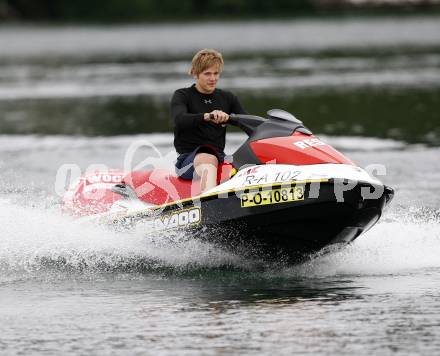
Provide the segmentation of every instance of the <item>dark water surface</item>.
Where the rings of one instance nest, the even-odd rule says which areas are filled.
[[[95,28],[0,28],[0,353],[7,355],[142,355],[295,354],[330,355],[434,355],[440,353],[440,153],[439,144],[440,24],[438,17],[407,17],[403,18],[310,20],[261,23],[221,23]],[[379,178],[396,190],[395,199],[378,224],[345,250],[314,259],[298,267],[247,259],[184,235],[156,235],[142,232],[118,233],[97,226],[81,224],[61,214],[55,176],[61,164],[75,164],[82,173],[94,163],[121,169],[129,146],[138,140],[154,145],[158,151],[142,151],[143,156],[154,154],[163,167],[172,167],[175,157],[166,102],[174,89],[192,83],[185,74],[192,51],[202,47],[216,47],[224,51],[227,63],[221,85],[237,92],[250,112],[262,115],[273,106],[291,110],[326,141],[364,167],[373,164],[383,164],[387,174]],[[226,153],[232,153],[245,138],[243,134],[229,133]]]
[[[347,154],[363,167],[372,163],[386,165],[387,175],[381,178],[396,189],[396,197],[379,224],[342,251],[321,257],[299,266],[288,266],[247,259],[184,235],[156,235],[149,233],[115,233],[99,227],[80,224],[59,213],[59,198],[54,191],[54,179],[58,166],[66,162],[76,162],[83,170],[92,163],[100,162],[112,167],[121,167],[125,150],[134,139],[154,142],[170,167],[173,163],[171,135],[156,135],[110,137],[4,136],[0,138],[1,167],[0,213],[2,230],[0,246],[0,349],[3,354],[178,354],[342,354],[435,354],[439,351],[440,321],[440,248],[439,149],[387,140],[352,137],[322,137],[328,142]],[[227,151],[231,153],[244,137],[231,134]]]
[[[440,307],[433,300],[438,293],[439,269],[421,273],[415,271],[390,275],[369,276],[307,277],[295,277],[295,270],[263,274],[196,272],[178,277],[166,277],[146,275],[95,275],[89,280],[83,276],[66,276],[50,281],[32,281],[10,284],[10,290],[6,295],[3,291],[0,312],[3,320],[1,349],[5,352],[20,350],[27,354],[34,352],[48,354],[176,354],[254,354],[258,353],[297,354],[416,354],[435,354],[439,347]]]

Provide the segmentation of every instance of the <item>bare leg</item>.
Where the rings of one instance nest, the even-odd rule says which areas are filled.
[[[216,186],[217,180],[217,174],[218,160],[216,156],[212,154],[206,153],[200,153],[195,156],[194,165],[195,173],[200,177],[201,181],[201,191],[202,193]]]

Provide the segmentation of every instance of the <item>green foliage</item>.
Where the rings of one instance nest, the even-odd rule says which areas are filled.
[[[397,9],[404,13],[418,9],[422,11],[438,11],[440,7],[438,3],[432,2],[399,3],[389,2],[377,7],[367,2],[362,5],[353,6],[348,3],[314,0],[179,0],[93,0],[0,0],[0,18],[15,20],[57,22],[138,22],[172,20],[202,20],[262,18],[271,17],[293,17],[302,15],[345,14],[391,13],[395,14]]]
[[[30,20],[71,21],[132,21],[174,19],[211,19],[233,17],[243,17],[258,16],[263,17],[268,15],[277,16],[293,15],[298,11],[313,10],[312,0],[274,0],[270,1],[264,0],[183,0],[179,1],[171,0],[97,0],[93,1],[81,0],[0,0],[0,7],[3,2],[21,19]]]

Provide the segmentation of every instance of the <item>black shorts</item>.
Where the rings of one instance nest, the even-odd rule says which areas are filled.
[[[224,162],[225,153],[217,151],[216,149],[210,146],[198,146],[194,151],[187,153],[180,154],[177,159],[175,166],[177,175],[181,178],[188,180],[192,180],[194,175],[194,164],[193,164],[196,154],[201,153],[209,153],[215,155],[220,163]]]

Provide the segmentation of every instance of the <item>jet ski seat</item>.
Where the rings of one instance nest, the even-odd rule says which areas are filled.
[[[147,171],[134,171],[124,177],[123,182],[131,186],[135,191],[140,200],[151,204],[160,205],[200,195],[200,180],[185,180],[178,177],[175,173],[165,169],[155,169]],[[235,172],[235,170],[231,163],[225,161],[219,166],[217,179],[217,183],[219,184],[229,179]]]

